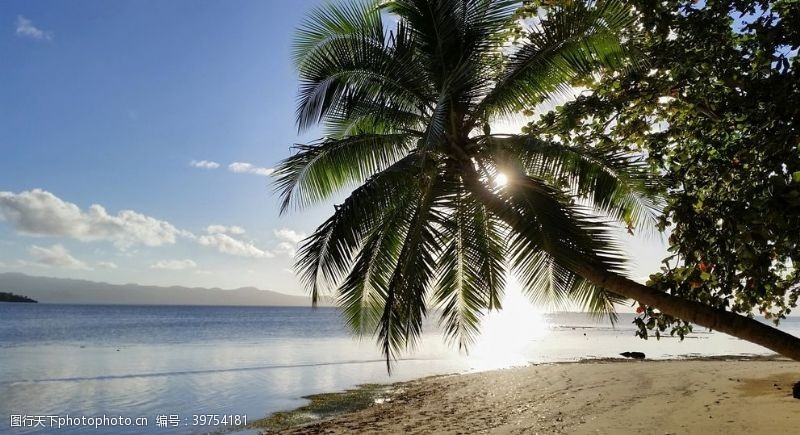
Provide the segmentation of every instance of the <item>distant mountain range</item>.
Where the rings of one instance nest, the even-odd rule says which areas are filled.
[[[283,293],[249,287],[228,290],[217,288],[198,288],[174,286],[169,287],[149,286],[133,284],[120,285],[82,280],[32,276],[19,273],[0,273],[0,291],[23,295],[43,303],[86,304],[178,305],[281,306],[311,306],[310,297],[288,295]],[[319,305],[327,306],[332,305],[330,300],[324,300]]]

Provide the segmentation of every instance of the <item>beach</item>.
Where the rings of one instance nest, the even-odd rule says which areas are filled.
[[[437,376],[394,385],[388,401],[328,419],[279,431],[285,434],[411,433],[484,433],[655,434],[768,434],[797,433],[800,422],[800,400],[792,398],[792,385],[800,380],[800,363],[788,360],[767,358],[711,358],[698,360],[641,361],[625,360],[605,360],[536,365],[469,374]]]

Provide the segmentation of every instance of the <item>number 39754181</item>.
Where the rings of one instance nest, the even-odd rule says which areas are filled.
[[[247,415],[229,414],[194,414],[192,417],[192,426],[218,426],[223,425],[227,426],[231,425],[236,426],[247,424]]]

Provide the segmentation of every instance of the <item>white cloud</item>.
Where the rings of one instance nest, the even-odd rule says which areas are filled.
[[[274,230],[275,236],[280,240],[290,242],[297,244],[307,237],[305,233],[286,228],[282,228],[278,230]]]
[[[210,234],[219,234],[240,235],[245,233],[244,229],[238,226],[211,225],[209,225],[205,230]]]
[[[29,250],[30,255],[35,258],[36,262],[41,265],[71,269],[91,270],[87,264],[73,257],[66,248],[58,243],[49,247],[41,247],[34,244]]]
[[[216,169],[220,167],[220,164],[216,162],[212,161],[205,160],[195,161],[197,160],[193,160],[191,161],[190,161],[189,165],[196,168],[207,169]]]
[[[118,269],[117,263],[102,261],[97,263],[97,267],[104,269]]]
[[[297,245],[287,242],[281,242],[277,244],[275,250],[276,252],[287,255],[288,257],[292,258],[296,255],[297,251]]]
[[[211,234],[199,236],[197,240],[202,245],[216,248],[219,252],[231,255],[255,258],[271,258],[275,255],[268,251],[256,247],[253,243],[237,239],[227,234],[219,233],[211,233]]]
[[[187,259],[182,260],[162,260],[155,263],[149,267],[153,269],[170,270],[182,270],[193,269],[197,267],[197,264],[193,260]]]
[[[68,237],[83,241],[96,241],[101,240],[110,241],[120,248],[125,248],[139,244],[152,247],[167,244],[174,244],[178,236],[190,237],[191,233],[179,230],[168,222],[129,210],[123,210],[114,215],[108,214],[104,207],[94,204],[84,212],[76,205],[62,200],[50,192],[38,189],[17,193],[0,191],[0,219],[5,220],[20,233],[35,236],[55,236]]]
[[[271,168],[259,167],[255,166],[249,163],[241,162],[234,162],[229,165],[228,168],[231,171],[237,173],[244,173],[257,175],[262,176],[267,176],[271,175],[275,170]]]
[[[22,37],[26,37],[39,40],[52,40],[53,36],[52,32],[42,30],[34,26],[31,21],[23,16],[19,15],[16,21],[16,34]]]
[[[243,239],[246,230],[239,226],[209,225],[203,234],[196,235],[188,231],[179,229],[168,222],[129,210],[123,210],[114,215],[110,214],[101,205],[93,205],[84,210],[75,204],[63,200],[48,191],[35,189],[18,193],[10,192],[0,192],[0,221],[4,221],[19,233],[34,236],[66,237],[82,241],[109,241],[125,252],[131,252],[132,247],[139,245],[154,247],[176,243],[177,239],[191,240],[203,246],[214,247],[219,253],[250,258],[274,258],[275,252],[257,246],[254,242]],[[293,257],[297,242],[305,235],[289,229],[282,229],[274,232],[279,241],[278,250]],[[98,268],[112,269],[117,266],[109,262],[97,263]]]
[[[298,244],[304,239],[305,239],[307,234],[286,228],[283,228],[278,230],[274,230],[274,235],[279,241],[275,251],[288,255],[290,257],[294,257],[296,253]]]
[[[206,229],[206,235],[198,236],[196,239],[199,244],[216,248],[219,252],[231,255],[254,258],[271,258],[275,256],[272,252],[257,247],[254,243],[234,237],[245,234],[245,230],[238,226],[210,225]]]

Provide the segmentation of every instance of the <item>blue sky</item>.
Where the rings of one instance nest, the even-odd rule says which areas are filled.
[[[0,150],[0,188],[5,214],[17,213],[0,224],[0,270],[125,282],[234,287],[248,285],[299,290],[292,275],[285,271],[292,263],[285,243],[294,243],[292,233],[308,233],[327,208],[279,218],[268,177],[257,173],[233,172],[228,165],[245,162],[255,168],[270,168],[289,153],[291,144],[313,137],[297,137],[293,116],[296,78],[288,56],[292,31],[316,1],[147,1],[125,2],[89,1],[3,1],[0,5]],[[124,209],[174,226],[177,236],[163,235],[163,242],[138,237],[136,223],[116,219]],[[239,226],[227,236],[240,243],[227,250],[206,230],[209,225]],[[35,215],[63,205],[75,204],[81,212],[49,217],[51,223],[33,222]],[[54,225],[53,218],[69,221],[66,225],[117,225],[113,231],[41,228]],[[108,216],[94,221],[88,212],[93,203],[104,207]],[[193,168],[189,162],[206,160],[220,164],[216,169]]]
[[[317,132],[298,137],[294,122],[296,77],[290,61],[290,43],[294,28],[318,1],[85,1],[2,1],[0,9],[0,152],[0,270],[124,283],[234,287],[254,286],[294,293],[303,292],[290,270],[295,244],[332,210],[329,205],[279,218],[268,175],[275,163],[288,155],[291,144],[312,140]],[[635,241],[631,248],[637,261],[633,275],[640,276],[656,268],[662,252]]]

